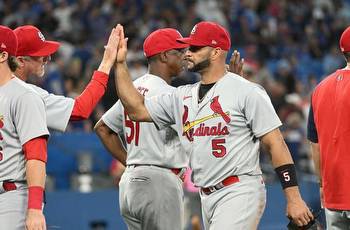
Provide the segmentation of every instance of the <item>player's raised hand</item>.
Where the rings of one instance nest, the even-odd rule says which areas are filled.
[[[126,62],[127,50],[127,44],[128,38],[125,38],[124,30],[123,26],[119,25],[118,23],[118,26],[120,26],[120,40],[118,48],[117,57],[116,63],[122,63]]]
[[[120,29],[121,29],[120,25],[112,29],[107,44],[104,46],[105,50],[103,56],[103,58],[99,67],[98,70],[107,74],[109,74],[110,70],[115,62],[117,54],[117,52],[120,40]]]
[[[26,230],[46,230],[46,225],[45,218],[41,210],[32,209],[28,209],[26,221]]]
[[[241,76],[243,76],[243,67],[244,61],[243,57],[241,60],[240,53],[236,50],[234,50],[230,59],[230,62],[228,67],[228,71],[232,72],[233,73],[237,74]]]
[[[291,201],[288,201],[287,204],[287,208],[286,212],[288,218],[289,217],[295,223],[299,226],[303,226],[308,224],[310,221],[314,219],[312,212],[310,210],[305,203],[301,198],[296,198]]]

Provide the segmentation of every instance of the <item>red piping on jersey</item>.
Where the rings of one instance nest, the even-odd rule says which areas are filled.
[[[47,161],[47,136],[39,136],[41,137],[34,138],[28,141],[23,145],[23,149],[25,156],[27,160],[38,160],[42,161],[46,163]]]
[[[74,121],[83,120],[88,118],[95,107],[101,98],[104,94],[107,87],[108,77],[108,75],[102,72],[98,71],[94,71],[92,78],[88,85],[87,85],[85,89],[75,100],[75,101],[72,113],[69,120]]]

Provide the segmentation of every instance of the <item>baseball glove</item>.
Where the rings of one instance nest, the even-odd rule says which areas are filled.
[[[316,212],[312,212],[314,217],[314,219],[310,221],[307,225],[301,226],[296,225],[291,219],[287,226],[287,229],[290,230],[322,230],[323,228],[319,221],[317,219],[321,212],[321,210],[320,210]]]

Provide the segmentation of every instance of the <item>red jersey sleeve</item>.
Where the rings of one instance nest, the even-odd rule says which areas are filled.
[[[108,75],[102,72],[98,71],[94,71],[94,73],[91,80],[82,93],[82,94],[77,97],[74,104],[73,110],[71,115],[70,120],[74,121],[87,119],[101,98],[104,94],[107,87],[108,77]]]

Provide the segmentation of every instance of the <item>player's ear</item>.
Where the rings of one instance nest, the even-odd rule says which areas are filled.
[[[6,61],[7,61],[7,60],[9,56],[7,52],[3,51],[0,53],[0,63],[2,63]]]
[[[167,52],[161,52],[159,55],[159,59],[160,61],[165,63],[166,62],[168,61]]]
[[[211,51],[211,58],[214,60],[220,57],[223,51],[221,48],[217,47],[215,49],[214,47]]]
[[[19,66],[20,67],[24,67],[24,61],[25,57],[21,56],[17,56],[19,57],[16,57],[17,62]]]

